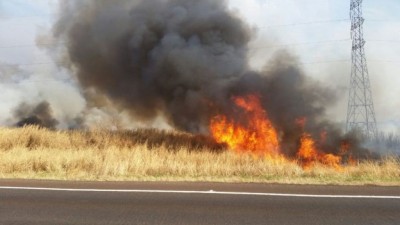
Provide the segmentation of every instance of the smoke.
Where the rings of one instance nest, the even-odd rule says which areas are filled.
[[[0,86],[2,93],[0,96],[0,124],[4,126],[29,125],[38,125],[51,128],[63,129],[83,127],[85,121],[79,122],[80,118],[84,116],[86,104],[85,99],[81,96],[77,87],[73,87],[71,83],[53,78],[42,79],[49,74],[41,72],[33,72],[17,66],[3,63],[0,62]],[[49,120],[42,118],[54,118]]]
[[[81,84],[86,89],[94,88],[96,92],[110,98],[115,107],[129,111],[132,116],[139,120],[151,121],[160,116],[166,118],[171,126],[181,130],[196,132],[203,132],[207,129],[204,125],[212,114],[209,101],[223,100],[225,86],[245,73],[247,69],[247,46],[251,36],[251,31],[240,18],[228,11],[225,1],[205,0],[200,1],[190,0],[120,1],[114,2],[104,1],[63,1],[63,14],[55,28],[55,35],[67,44],[69,58]],[[95,105],[102,103],[94,101]]]
[[[304,130],[318,138],[322,133],[327,133],[327,139],[322,145],[327,152],[335,153],[342,142],[356,140],[351,137],[344,137],[339,126],[331,123],[325,118],[326,106],[335,103],[337,95],[334,91],[307,77],[301,69],[296,66],[298,60],[287,52],[278,53],[270,63],[261,71],[253,71],[249,68],[248,45],[254,35],[253,31],[236,13],[229,10],[225,0],[125,0],[114,1],[104,0],[63,0],[61,4],[62,13],[54,28],[54,36],[61,43],[66,44],[65,57],[69,63],[67,66],[79,81],[89,104],[94,107],[111,107],[126,113],[134,120],[150,122],[162,117],[166,119],[168,124],[175,129],[196,133],[207,133],[210,119],[220,113],[236,117],[231,99],[235,96],[255,93],[259,95],[273,123],[280,132],[286,155],[293,155]],[[305,127],[296,127],[296,120],[306,118],[307,122]]]
[[[25,103],[20,104],[14,111],[14,118],[19,121],[15,124],[17,127],[21,127],[29,125],[33,125],[42,127],[46,128],[55,129],[59,122],[54,118],[52,110],[48,102],[44,101],[35,106]]]

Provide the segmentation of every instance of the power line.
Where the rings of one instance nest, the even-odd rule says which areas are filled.
[[[69,42],[59,42],[55,43],[45,43],[29,44],[20,44],[5,46],[0,46],[0,49],[5,49],[22,48],[29,48],[42,47],[40,46],[47,47],[54,46],[54,47],[60,44],[66,44]]]
[[[47,14],[33,15],[21,15],[5,16],[0,16],[0,19],[7,20],[20,19],[24,19],[41,18],[45,18],[47,17],[61,15],[58,13],[51,13]]]
[[[382,23],[400,23],[400,21],[398,20],[375,20],[367,19],[369,20],[364,22]]]
[[[369,62],[385,63],[391,63],[395,64],[400,63],[400,60],[378,60],[374,59],[372,60],[366,60]]]
[[[53,62],[42,62],[30,63],[16,64],[12,64],[10,65],[24,68],[34,67],[43,66],[58,66],[58,65],[66,63],[64,60],[64,62],[60,61],[59,62],[55,61]]]
[[[299,65],[308,65],[319,64],[340,63],[351,63],[351,60],[349,59],[340,59],[338,60],[333,60],[321,61],[307,62],[303,62],[296,64]]]
[[[313,61],[305,62],[293,63],[293,65],[303,65],[316,64],[333,63],[337,63],[350,62],[350,59],[340,59],[336,60],[329,60]],[[38,63],[20,64],[19,64],[15,66],[26,67],[32,66],[49,65],[54,65],[64,63],[66,62],[38,62]]]
[[[30,80],[26,79],[24,80],[16,81],[12,81],[8,82],[8,83],[16,85],[22,85],[28,83],[36,83],[55,82],[77,82],[74,80],[58,79],[48,79],[34,80]],[[304,62],[292,63],[288,65],[295,66],[302,66],[318,64],[340,63],[350,63],[350,59],[338,59],[340,60],[336,60],[316,61]],[[23,64],[16,65],[19,66],[29,66],[48,65],[53,65],[58,62],[45,62],[41,63]]]
[[[306,65],[317,64],[336,63],[351,63],[351,59],[338,59],[336,60],[325,60],[315,61],[303,62],[295,63],[292,65]],[[50,65],[55,65],[64,63],[66,62],[39,62],[37,63],[17,64],[14,66],[25,67],[35,66]],[[400,60],[388,60],[370,59],[372,60],[367,60],[368,62],[393,63],[400,63]]]
[[[400,43],[400,40],[367,40],[367,42],[376,42],[391,43]]]
[[[2,81],[3,85],[5,83],[5,84],[22,85],[26,84],[41,83],[72,83],[77,82],[73,80],[59,79],[49,79],[35,80],[23,79],[25,80],[14,81],[16,80],[6,82],[4,81]]]
[[[249,48],[252,50],[263,49],[271,48],[288,47],[292,46],[311,45],[321,45],[334,43],[343,42],[351,42],[351,39],[339,39],[335,40],[327,40],[323,41],[307,42],[293,43],[277,45],[263,46]],[[0,46],[0,49],[4,49],[23,48],[34,48],[42,46],[46,47],[46,46],[50,47],[51,46],[56,46],[59,44],[66,44],[69,42],[63,42],[61,43],[56,43],[58,44],[50,43],[29,44],[14,45],[4,46]],[[367,42],[374,42],[393,43],[400,43],[400,40],[367,40]]]
[[[349,42],[352,40],[350,39],[340,39],[336,40],[317,41],[313,42],[304,42],[287,44],[275,45],[268,46],[264,46],[249,48],[252,49],[264,49],[269,48],[286,47],[302,45],[320,45],[333,43],[342,42]],[[4,49],[23,48],[34,48],[40,46],[56,46],[59,44],[67,44],[67,42],[62,42],[64,43],[56,43],[58,44],[50,43],[29,44],[14,45],[4,46],[0,46],[0,49]],[[400,43],[400,40],[367,40],[367,42],[374,42],[393,43]]]
[[[252,49],[263,49],[270,48],[285,47],[289,46],[308,45],[320,45],[332,43],[341,42],[348,42],[352,40],[350,39],[339,39],[337,40],[315,41],[316,42],[304,42],[287,44],[275,45],[268,46],[264,46],[249,48]],[[30,44],[14,45],[4,46],[0,46],[0,49],[4,49],[23,48],[33,48],[42,46],[46,47],[47,46],[56,46],[59,44],[68,44],[68,42],[64,42],[60,43],[55,43],[57,44],[52,43],[48,43]]]
[[[338,63],[349,64],[351,63],[351,59],[339,59],[335,60],[324,60],[303,62],[293,63],[292,63],[288,65],[295,66],[303,66],[321,64],[333,64]],[[64,80],[48,79],[43,79],[41,80],[27,80],[15,81],[9,82],[17,85],[21,85],[25,83],[34,83],[53,82],[77,82],[73,80],[68,80],[62,79]],[[54,65],[61,62],[40,62],[42,63],[21,64],[15,66],[20,66],[24,67],[29,66],[35,66],[50,65]],[[370,62],[387,63],[400,63],[400,61],[386,60],[381,60],[374,59],[370,60],[366,60]]]
[[[305,66],[310,65],[323,64],[327,64],[340,63],[349,64],[351,63],[350,59],[341,59],[337,60],[333,60],[319,61],[301,62],[295,63],[290,63],[287,65],[294,66]],[[269,68],[274,66],[266,66],[266,68]]]
[[[308,42],[304,42],[289,44],[276,45],[266,46],[262,46],[250,48],[250,50],[255,50],[272,48],[289,47],[294,46],[311,45],[322,45],[335,43],[342,42],[349,42],[352,40],[350,39],[341,39],[337,40],[330,40],[324,41]]]
[[[40,62],[36,63],[31,63],[23,64],[19,64],[16,66],[25,67],[35,66],[42,65],[57,65],[58,63],[62,63],[60,62]]]
[[[351,20],[347,19],[339,19],[335,20],[329,20],[313,21],[297,23],[286,24],[270,25],[257,27],[260,29],[265,29],[278,27],[285,27],[300,26],[307,25],[320,24],[335,23],[344,22],[348,22]]]

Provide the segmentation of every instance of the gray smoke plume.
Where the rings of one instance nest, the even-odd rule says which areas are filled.
[[[63,1],[62,15],[55,28],[55,35],[67,42],[69,60],[77,70],[78,79],[83,87],[96,89],[98,94],[103,94],[111,99],[116,107],[129,110],[132,115],[141,120],[152,120],[160,115],[166,117],[172,126],[179,129],[194,132],[205,131],[203,125],[208,121],[212,112],[209,107],[210,99],[214,102],[223,95],[224,90],[228,83],[244,74],[247,69],[247,46],[251,36],[250,29],[236,16],[227,10],[226,1],[204,0],[155,0],[147,1],[129,0],[110,1],[106,0],[80,1]],[[218,102],[226,100],[222,97]]]
[[[339,128],[325,119],[325,105],[335,102],[335,93],[319,84],[312,81],[296,66],[296,59],[286,53],[279,53],[262,72],[250,71],[248,64],[248,45],[253,35],[252,30],[233,12],[229,10],[225,1],[221,0],[120,0],[116,1],[102,0],[64,0],[61,4],[62,14],[54,28],[54,36],[67,47],[66,57],[70,62],[69,67],[76,75],[91,104],[101,107],[102,101],[95,101],[104,97],[110,99],[114,107],[129,112],[133,118],[146,121],[150,121],[160,116],[166,118],[169,124],[176,129],[196,133],[207,133],[210,119],[220,112],[235,118],[235,111],[231,99],[235,96],[255,93],[259,95],[272,121],[281,134],[283,144],[287,154],[294,154],[303,129],[317,137],[326,131],[328,139],[323,143],[319,143],[329,152],[337,152],[339,144],[346,140]],[[306,127],[296,127],[296,121],[300,118],[307,118]],[[103,97],[97,98],[88,93],[94,93]]]
[[[25,103],[20,104],[14,111],[14,118],[18,120],[16,126],[21,127],[32,125],[41,127],[46,128],[55,129],[59,122],[53,117],[52,110],[48,102],[44,101],[36,105],[32,105]]]

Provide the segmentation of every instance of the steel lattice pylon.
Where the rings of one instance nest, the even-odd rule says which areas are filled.
[[[363,28],[364,20],[362,10],[362,4],[363,0],[351,0],[350,10],[351,24],[352,50],[352,62],[351,77],[349,99],[347,117],[347,131],[357,130],[361,131],[364,136],[368,138],[376,138],[378,133],[377,129],[375,113],[369,76],[364,47],[365,43],[363,36]]]

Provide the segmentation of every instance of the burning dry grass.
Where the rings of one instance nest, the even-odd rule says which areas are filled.
[[[400,185],[400,162],[396,157],[377,162],[362,162],[339,169],[322,165],[318,165],[305,170],[296,163],[282,158],[258,158],[251,155],[239,154],[232,151],[224,151],[222,146],[214,143],[205,137],[198,136],[194,137],[186,134],[161,132],[156,131],[118,132],[96,131],[91,132],[75,131],[53,131],[31,127],[27,127],[19,129],[0,129],[0,178],[16,178],[86,180],[106,180],[175,181],[213,181],[236,182],[270,182],[312,184],[363,184]]]

